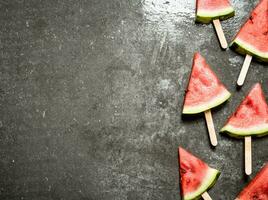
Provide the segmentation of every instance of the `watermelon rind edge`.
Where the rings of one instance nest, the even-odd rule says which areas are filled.
[[[209,23],[215,19],[225,20],[234,16],[235,15],[235,11],[234,11],[233,7],[229,6],[231,7],[229,7],[219,10],[213,12],[206,10],[201,11],[197,11],[196,16],[196,17],[195,21],[201,23]]]
[[[248,54],[253,56],[259,61],[264,62],[268,62],[268,52],[262,52],[258,50],[251,45],[244,41],[238,38],[235,38],[230,45],[230,48],[234,49],[234,50],[240,54],[244,55]]]
[[[222,133],[226,133],[231,136],[234,137],[239,138],[247,136],[255,136],[259,137],[263,136],[268,135],[268,124],[263,124],[265,125],[261,125],[250,128],[238,128],[231,125],[226,125],[219,131]]]
[[[198,189],[194,192],[192,192],[189,194],[184,195],[183,200],[190,200],[199,199],[203,193],[210,189],[215,184],[221,173],[217,170],[212,168],[209,168],[208,172],[205,178],[203,179],[205,180]]]
[[[218,95],[209,102],[201,105],[195,106],[186,106],[184,105],[182,113],[185,114],[195,114],[203,112],[219,105],[223,103],[228,100],[231,96],[231,93],[229,91],[225,90],[220,94]]]

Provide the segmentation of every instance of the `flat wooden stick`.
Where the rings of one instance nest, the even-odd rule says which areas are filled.
[[[215,146],[217,145],[217,139],[214,126],[213,120],[211,112],[211,110],[208,110],[203,113],[205,113],[205,117],[208,129],[210,140],[212,145]]]
[[[213,19],[213,24],[216,30],[217,35],[220,42],[220,44],[223,49],[227,49],[228,46],[224,33],[219,19],[215,19],[214,21]]]
[[[208,193],[206,192],[205,192],[201,195],[204,200],[212,200],[212,199]]]
[[[244,82],[249,68],[252,58],[252,56],[247,54],[246,56],[241,70],[237,81],[237,85],[242,86]]]
[[[251,136],[246,136],[245,139],[245,172],[248,176],[249,175],[252,173],[252,149],[251,140]]]

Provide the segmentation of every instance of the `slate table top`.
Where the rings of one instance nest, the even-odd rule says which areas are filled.
[[[235,85],[244,58],[231,50],[221,51],[212,25],[194,24],[195,1],[156,0],[12,0],[14,1],[0,1],[0,171],[0,200],[143,200],[176,200],[180,199],[177,154],[177,147],[181,145],[214,167],[222,171],[222,175],[216,184],[209,192],[213,199],[232,200],[265,163],[268,155],[268,137],[253,139],[253,174],[248,179],[243,173],[243,141],[224,136],[218,135],[219,144],[214,150],[210,145],[203,115],[182,119],[181,114],[184,93],[191,68],[193,52],[200,51],[212,68],[233,95],[229,102],[213,110],[214,123],[217,132],[254,83],[261,82],[267,100],[268,96],[267,66],[253,60],[244,86],[238,91]],[[258,0],[231,0],[236,12],[236,16],[221,23],[229,43],[256,4]]]

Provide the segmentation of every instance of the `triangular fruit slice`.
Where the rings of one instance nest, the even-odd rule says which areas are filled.
[[[220,174],[218,170],[211,168],[204,162],[185,150],[184,148],[179,147],[179,167],[181,187],[181,194],[184,200],[190,200],[195,199],[199,197],[210,188],[214,185]]]
[[[268,106],[265,100],[265,98],[260,84],[258,83],[253,86],[253,87],[249,93],[239,106],[236,111],[228,120],[225,126],[221,130],[221,132],[226,131],[232,136],[236,137],[249,136],[253,135],[260,136],[266,135],[268,132]]]
[[[261,0],[257,7],[253,10],[249,19],[242,27],[231,44],[231,47],[235,49],[238,53],[240,53],[244,55],[247,54],[255,56],[258,60],[266,62],[268,62],[268,0]]]
[[[197,22],[206,23],[210,23],[212,20],[217,19],[224,20],[234,16],[235,13],[233,7],[230,5],[229,0],[196,0],[196,20]]]
[[[255,177],[243,190],[236,199],[237,200],[268,200],[268,165],[267,163]]]
[[[183,114],[191,114],[200,113],[210,109],[217,106],[221,104],[228,99],[231,95],[222,83],[218,79],[217,77],[206,62],[206,61],[199,53],[195,53],[193,60],[192,71],[190,77],[188,87],[185,96],[183,110]]]

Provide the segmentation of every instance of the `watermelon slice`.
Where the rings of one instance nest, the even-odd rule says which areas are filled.
[[[268,62],[268,0],[261,0],[257,7],[253,10],[249,19],[242,27],[231,44],[231,47],[237,51],[239,53],[244,55],[247,54],[254,56],[260,61]]]
[[[258,136],[262,136],[268,134],[268,106],[265,100],[265,98],[260,84],[258,83],[253,86],[253,87],[249,93],[239,106],[236,111],[228,120],[225,126],[221,129],[221,133],[225,131],[231,135],[235,137],[250,136],[254,135]]]
[[[199,198],[201,195],[214,185],[220,174],[218,170],[211,168],[205,163],[204,162],[185,150],[184,148],[179,147],[179,168],[181,184],[181,193],[184,200],[190,200]]]
[[[206,61],[199,53],[195,53],[194,57],[193,62],[192,70],[188,86],[185,97],[183,109],[183,114],[191,114],[200,113],[210,109],[217,106],[221,104],[228,99],[231,95],[222,83],[218,79],[217,77],[206,62]]]
[[[236,199],[237,200],[268,200],[268,164],[266,164],[261,170],[250,183],[246,186]]]
[[[234,16],[235,12],[232,6],[230,5],[229,0],[196,0],[196,22],[206,23],[210,23],[212,20],[217,19],[224,20]]]

